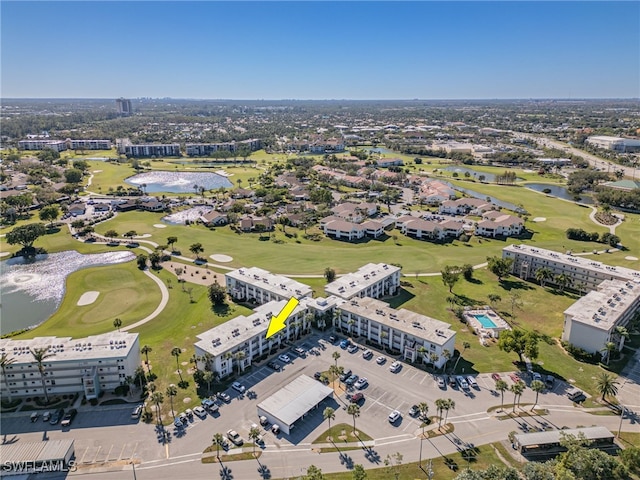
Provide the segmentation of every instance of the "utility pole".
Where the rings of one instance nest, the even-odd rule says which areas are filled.
[[[621,411],[619,427],[618,431],[617,438],[620,438],[621,429],[622,423],[622,421],[624,417],[625,410],[625,406],[623,404],[622,406],[622,411]]]

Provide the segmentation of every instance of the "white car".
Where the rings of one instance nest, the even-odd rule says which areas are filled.
[[[368,384],[368,379],[365,377],[361,377],[355,382],[354,387],[359,390],[365,388]]]
[[[382,356],[378,356],[376,359],[376,363],[379,365],[381,365],[385,363],[386,361],[386,357]]]
[[[354,353],[358,351],[359,349],[358,345],[354,344],[351,344],[347,349],[348,352],[350,353]]]
[[[392,424],[399,420],[402,416],[400,412],[398,410],[394,410],[389,414],[388,419],[389,423],[393,423]]]
[[[373,357],[373,353],[371,350],[367,349],[365,350],[364,350],[362,355],[364,359],[368,360],[369,359]]]
[[[395,373],[399,371],[402,367],[401,363],[395,361],[390,365],[389,370],[393,373]]]
[[[467,376],[467,381],[470,387],[475,388],[473,389],[478,389],[478,384],[474,377],[472,376]]]
[[[291,359],[287,354],[282,354],[278,356],[278,359],[284,363],[290,363]]]
[[[246,389],[241,383],[237,382],[233,382],[232,387],[232,388],[240,393],[244,393]]]
[[[201,418],[205,418],[207,414],[205,409],[204,408],[200,406],[196,406],[193,410],[194,414]]]

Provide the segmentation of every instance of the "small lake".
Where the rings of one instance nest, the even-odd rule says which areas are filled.
[[[117,251],[98,254],[81,254],[75,251],[66,251],[58,253],[37,255],[34,261],[25,262],[23,257],[11,258],[1,263],[0,286],[2,293],[2,321],[0,325],[0,333],[3,334],[37,325],[49,318],[58,308],[64,296],[67,275],[84,268],[121,263],[133,260],[136,255],[129,251]]]
[[[576,200],[575,195],[567,190],[566,187],[539,183],[528,183],[523,186],[529,189],[539,192],[545,193],[548,195],[571,201],[577,201],[584,204],[594,204],[594,201],[591,195],[583,193],[578,194],[579,200]],[[542,191],[547,189],[551,191],[547,193]]]
[[[488,198],[491,202],[503,208],[514,211],[518,213],[527,213],[522,208],[512,203],[504,201],[488,195],[484,194],[462,187],[457,186],[445,181],[442,182],[455,190],[462,192],[474,198],[485,200]]]
[[[205,172],[154,171],[142,173],[125,179],[125,183],[135,187],[139,187],[145,184],[144,189],[146,193],[156,193],[160,192],[173,193],[196,193],[194,187],[195,185],[203,187],[207,190],[213,190],[223,187],[228,188],[234,185],[224,176],[215,173]]]
[[[372,153],[387,154],[392,154],[396,152],[393,152],[393,151],[383,147],[366,147],[362,149]]]
[[[476,171],[472,169],[464,167],[454,166],[449,166],[442,169],[443,170],[453,172],[457,172],[463,178],[465,173],[469,173],[471,178],[478,179],[479,175],[484,175],[484,181],[491,183],[495,182],[496,175],[494,174]]]

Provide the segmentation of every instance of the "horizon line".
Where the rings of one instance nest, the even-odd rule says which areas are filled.
[[[452,98],[370,98],[366,99],[346,98],[272,98],[268,99],[260,98],[215,98],[193,97],[147,97],[143,96],[131,97],[31,97],[8,97],[0,96],[0,100],[115,100],[119,98],[124,98],[132,100],[184,100],[207,101],[259,101],[263,102],[272,101],[395,101],[399,102],[422,101],[482,101],[493,100],[508,101],[519,100],[517,101],[546,100],[580,101],[589,100],[632,100],[639,101],[640,97],[507,97],[502,98],[498,97]]]

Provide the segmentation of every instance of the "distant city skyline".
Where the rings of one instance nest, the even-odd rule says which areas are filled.
[[[640,2],[455,2],[197,2],[56,2],[1,1],[0,12],[2,69],[0,95],[4,98],[159,98],[192,99],[406,100],[640,98]]]

